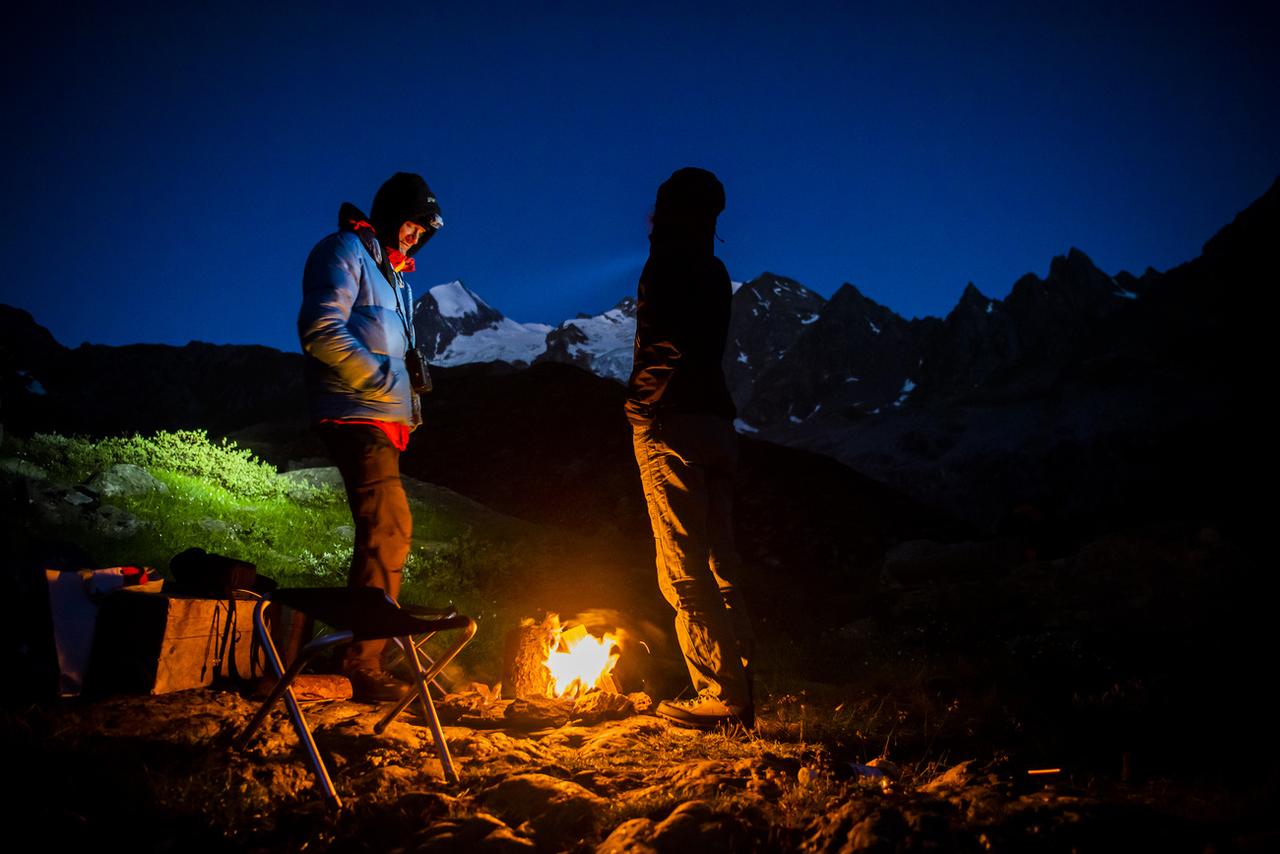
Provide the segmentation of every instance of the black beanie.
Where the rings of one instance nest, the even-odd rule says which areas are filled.
[[[440,209],[436,198],[422,177],[414,173],[398,172],[385,182],[378,190],[372,205],[370,220],[379,238],[386,246],[397,247],[400,227],[406,222],[413,222],[427,229],[422,239],[406,253],[411,256],[430,238],[434,231],[433,223],[440,214]]]

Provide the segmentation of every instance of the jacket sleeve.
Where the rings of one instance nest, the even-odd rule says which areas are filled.
[[[637,310],[637,335],[634,370],[630,381],[628,410],[637,415],[651,415],[654,408],[663,397],[683,357],[680,324],[680,307],[676,303],[671,282],[659,265],[648,263],[642,273]]]
[[[303,300],[298,319],[299,338],[303,351],[332,368],[346,384],[357,390],[372,390],[385,386],[390,378],[389,365],[365,347],[348,329],[353,304],[359,292],[359,262],[351,244],[342,233],[325,239],[313,250],[306,263],[303,279]]]

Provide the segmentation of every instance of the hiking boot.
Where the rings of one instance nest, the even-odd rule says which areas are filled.
[[[665,700],[660,702],[655,710],[655,714],[681,727],[704,730],[741,725],[749,729],[754,726],[754,708],[727,705],[715,697],[700,697],[689,700]]]
[[[408,685],[397,679],[385,670],[362,668],[346,671],[345,675],[351,683],[352,699],[357,702],[376,703],[398,700],[408,691]]]

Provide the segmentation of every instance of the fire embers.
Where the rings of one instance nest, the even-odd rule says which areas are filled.
[[[621,654],[621,630],[593,634],[584,624],[574,621],[561,625],[558,615],[551,613],[539,622],[527,618],[508,635],[504,677],[504,696],[518,698],[545,697],[578,697],[596,690],[614,693],[622,691],[612,674]]]

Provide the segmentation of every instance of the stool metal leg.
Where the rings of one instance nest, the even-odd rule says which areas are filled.
[[[435,740],[445,779],[448,783],[455,784],[460,780],[454,767],[437,713],[429,693],[427,680],[422,669],[416,646],[412,644],[412,638],[405,638],[410,641],[407,647],[407,652],[414,666],[416,694],[420,700],[429,726]],[[410,692],[409,697],[415,692]]]
[[[418,647],[409,639],[410,643],[400,643],[409,658],[415,672],[421,671],[428,684],[446,667],[476,634],[477,626],[474,620],[468,620],[467,625],[462,630],[462,636],[442,654],[438,660],[434,661],[429,669],[422,669],[420,661]],[[374,726],[375,733],[381,734],[390,723],[403,712],[415,698],[414,692],[407,692]]]
[[[291,686],[307,661],[319,651],[334,645],[350,641],[352,632],[339,632],[314,641],[303,647],[295,661],[286,670],[265,622],[264,613],[269,601],[261,600],[254,609],[255,627],[268,659],[277,677],[276,685],[253,719],[236,741],[236,749],[244,749],[265,720],[275,702],[283,695],[295,731],[306,752],[328,803],[334,807],[341,807],[341,802],[324,761],[320,755],[312,733]]]

